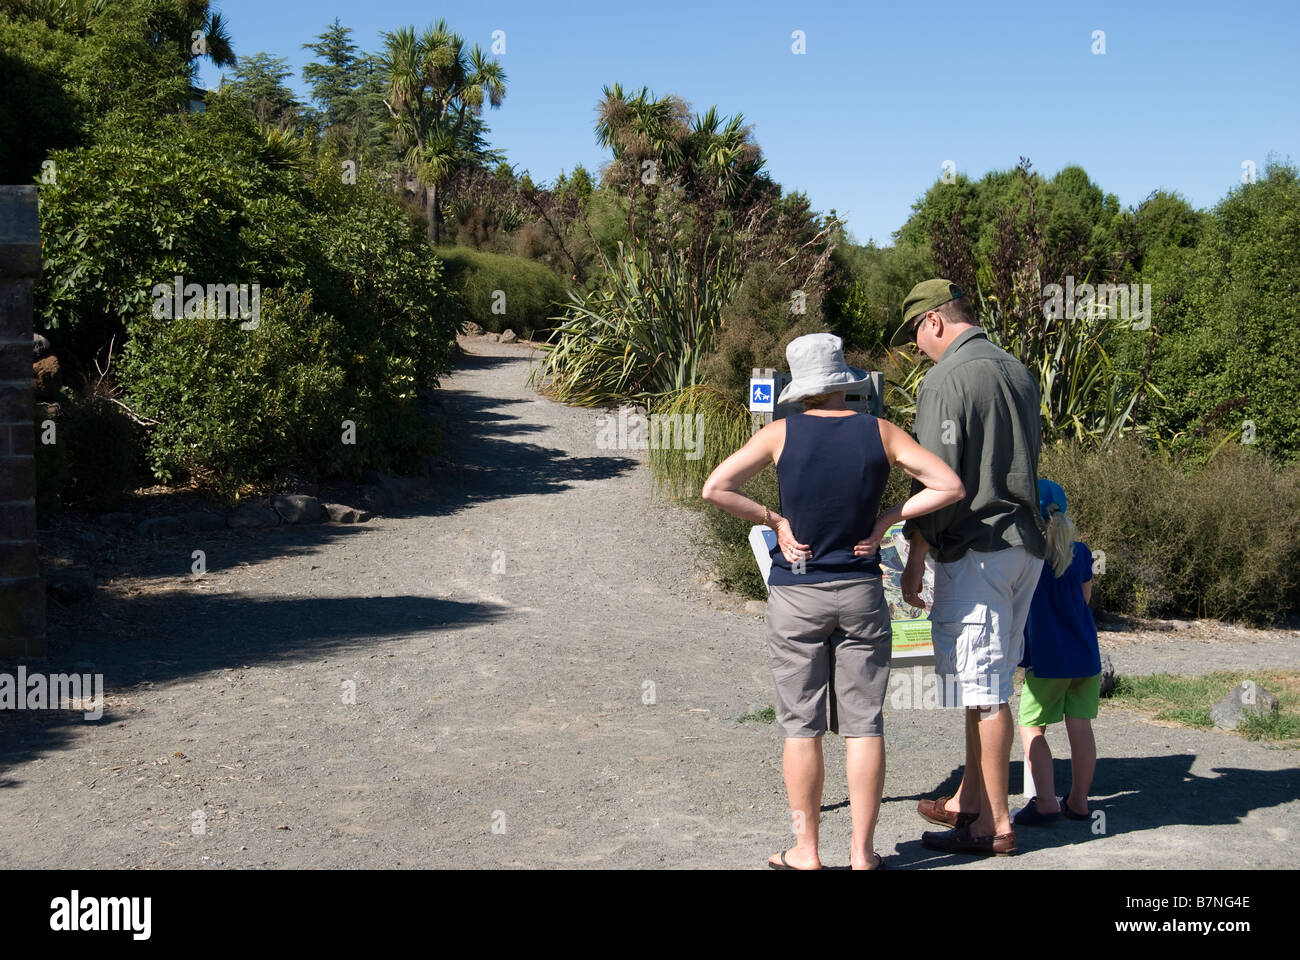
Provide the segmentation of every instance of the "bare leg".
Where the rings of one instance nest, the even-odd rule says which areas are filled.
[[[1032,777],[1037,793],[1036,807],[1039,813],[1050,814],[1059,812],[1059,806],[1056,799],[1052,755],[1045,736],[1045,726],[1020,726],[1020,732],[1026,760],[1030,766]]]
[[[785,853],[788,865],[801,869],[815,869],[821,866],[818,851],[818,840],[821,800],[824,781],[824,765],[821,736],[811,738],[785,738],[783,755],[783,767],[796,841],[795,847]],[[779,856],[769,857],[769,863],[780,863]]]
[[[978,837],[1012,833],[1008,803],[1008,787],[1010,748],[1013,737],[1013,723],[1008,705],[1003,703],[987,710],[978,721],[981,760],[980,771],[981,800],[979,817],[970,827],[971,836]]]
[[[965,734],[966,754],[965,765],[961,782],[955,794],[944,804],[944,809],[954,813],[959,812],[974,813],[980,809],[980,771],[981,763],[979,725],[979,710],[965,709]]]
[[[878,862],[874,850],[874,830],[877,823],[882,796],[885,771],[885,754],[883,737],[846,737],[846,767],[852,823],[851,865],[853,869],[873,869]]]
[[[1086,813],[1088,809],[1087,800],[1096,765],[1096,747],[1090,720],[1086,719],[1066,717],[1065,722],[1071,749],[1072,786],[1066,801],[1069,808],[1076,813]]]

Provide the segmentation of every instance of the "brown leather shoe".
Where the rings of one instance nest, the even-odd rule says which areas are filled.
[[[934,800],[924,799],[918,801],[917,812],[924,819],[934,824],[951,828],[957,828],[973,822],[978,818],[978,813],[951,812],[944,809],[944,803],[952,797],[943,796]]]
[[[971,836],[968,824],[961,827],[941,832],[923,832],[922,842],[926,847],[947,852],[986,855],[1010,855],[1016,851],[1016,839],[1014,831],[1010,833],[990,836],[978,837]]]

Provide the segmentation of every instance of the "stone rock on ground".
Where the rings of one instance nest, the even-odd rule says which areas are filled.
[[[373,470],[366,470],[362,476],[362,501],[367,509],[374,513],[383,513],[417,496],[420,492],[421,482],[415,478],[386,476]]]
[[[47,593],[58,603],[68,605],[85,602],[93,597],[95,590],[95,582],[93,576],[87,570],[79,568],[67,568],[50,573],[45,577]]]
[[[271,506],[284,522],[291,524],[317,523],[324,519],[325,513],[320,501],[314,497],[300,494],[272,496]]]
[[[194,511],[183,514],[180,518],[189,532],[209,532],[226,528],[228,522],[224,516],[207,511]]]
[[[264,504],[251,502],[240,505],[227,520],[228,526],[232,528],[256,528],[279,525],[280,517],[277,512]]]
[[[43,359],[51,354],[51,346],[47,338],[37,333],[33,333],[33,363]]]
[[[499,342],[504,343],[513,343],[519,339],[512,329],[508,329],[500,334]]]
[[[37,400],[44,401],[57,401],[62,382],[59,363],[56,357],[49,355],[33,363],[33,386]]]
[[[484,332],[484,328],[480,325],[472,321],[468,321],[463,324],[464,334],[468,336],[481,336]]]
[[[327,503],[322,505],[329,521],[335,523],[355,523],[366,522],[371,516],[368,512],[342,504],[332,503]]]
[[[1228,730],[1235,729],[1247,713],[1261,714],[1276,713],[1278,709],[1278,698],[1272,693],[1259,686],[1252,681],[1246,680],[1231,691],[1211,708],[1210,715],[1216,727]]]
[[[185,525],[180,517],[168,515],[148,518],[138,524],[137,529],[142,535],[154,537],[169,536],[174,536],[185,532]]]
[[[501,335],[496,333],[486,333],[485,338],[491,341],[495,342],[499,342],[501,339]]]

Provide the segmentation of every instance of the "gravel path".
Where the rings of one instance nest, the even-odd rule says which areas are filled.
[[[433,498],[360,526],[285,527],[161,543],[147,563],[103,587],[93,606],[55,614],[46,671],[89,670],[105,674],[108,707],[98,723],[51,711],[0,716],[0,867],[762,867],[790,837],[775,727],[740,718],[772,702],[760,621],[729,600],[700,593],[688,511],[656,503],[639,452],[597,449],[597,413],[544,401],[525,384],[530,349],[473,340],[463,366],[444,385],[443,406],[460,431],[446,453],[453,464]],[[1224,734],[1153,725],[1109,706],[1096,724],[1101,760],[1094,792],[1106,831],[1094,836],[1086,823],[1020,832],[1021,856],[985,861],[933,854],[920,846],[915,799],[957,782],[961,717],[939,710],[888,709],[889,772],[876,846],[894,866],[1006,869],[1075,866],[1289,866],[1300,823],[1296,753]],[[1294,667],[1300,660],[1296,634],[1204,641],[1196,627],[1183,638],[1106,637],[1121,672],[1216,670],[1218,664]],[[849,829],[841,740],[829,736],[822,856],[830,866],[847,864]],[[191,550],[207,550],[208,575],[189,577]],[[1019,746],[1013,750],[1012,789],[1020,783]],[[1050,742],[1063,755],[1063,733],[1054,729]]]

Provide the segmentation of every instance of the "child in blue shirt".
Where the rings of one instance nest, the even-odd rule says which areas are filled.
[[[1021,694],[1019,722],[1023,748],[1038,794],[1012,818],[1016,825],[1037,825],[1056,820],[1062,814],[1075,821],[1088,819],[1087,797],[1096,766],[1096,748],[1090,721],[1097,716],[1100,691],[1100,659],[1096,629],[1090,608],[1093,557],[1085,543],[1074,541],[1075,526],[1066,513],[1067,499],[1061,487],[1050,480],[1039,479],[1040,510],[1047,523],[1048,556],[1032,601],[1026,628],[1025,653],[1020,665],[1027,668]],[[1054,791],[1052,755],[1045,736],[1046,725],[1064,719],[1071,750],[1072,785],[1063,808]]]

